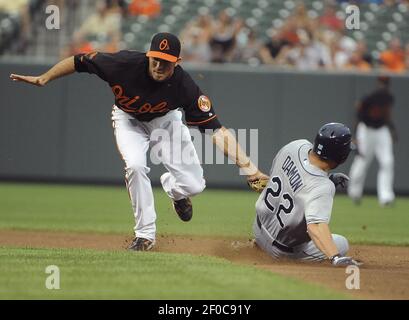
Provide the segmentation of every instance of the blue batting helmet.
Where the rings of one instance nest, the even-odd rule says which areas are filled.
[[[348,127],[343,124],[339,123],[328,123],[321,127],[318,132],[315,138],[313,150],[321,159],[326,160],[331,160],[337,163],[337,164],[341,164],[346,161],[350,152],[353,148],[351,131]]]

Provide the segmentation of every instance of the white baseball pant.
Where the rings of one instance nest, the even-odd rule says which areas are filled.
[[[168,171],[163,175],[161,181],[163,188],[171,199],[178,200],[196,195],[205,189],[205,181],[203,177],[203,170],[201,166],[188,129],[182,122],[182,113],[178,110],[172,110],[165,115],[154,119],[148,122],[141,122],[125,112],[114,106],[112,113],[112,121],[118,149],[125,163],[125,179],[135,218],[135,236],[145,238],[154,241],[156,233],[156,213],[154,205],[154,199],[150,180],[148,176],[150,169],[147,165],[147,155],[150,145],[158,157],[153,157],[154,162],[160,160]]]
[[[319,249],[312,240],[303,244],[291,248],[292,252],[285,251],[273,244],[274,240],[271,236],[262,225],[260,229],[256,219],[253,226],[253,230],[255,237],[256,243],[260,248],[269,254],[274,258],[286,258],[307,261],[322,261],[327,259],[326,255]],[[344,256],[346,255],[349,249],[349,245],[348,241],[345,237],[336,234],[332,234],[332,237],[337,248],[339,253]]]
[[[350,178],[348,190],[348,195],[354,199],[360,199],[362,196],[367,171],[375,155],[379,163],[379,169],[377,179],[377,185],[378,199],[381,205],[393,201],[395,197],[393,189],[394,162],[393,149],[393,143],[390,131],[388,127],[384,126],[377,129],[369,127],[362,122],[358,124],[356,137],[360,154],[355,156],[350,172]]]

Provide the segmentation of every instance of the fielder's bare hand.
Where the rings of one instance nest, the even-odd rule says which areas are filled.
[[[249,175],[247,178],[248,181],[262,180],[268,180],[269,178],[269,176],[268,176],[262,172],[258,170],[255,175]]]
[[[19,82],[23,82],[41,87],[45,86],[46,85],[48,81],[45,77],[41,76],[28,76],[13,74],[11,74],[9,78],[13,80],[11,81]]]
[[[23,82],[37,86],[42,87],[46,85],[49,82],[61,77],[71,74],[75,72],[75,68],[74,57],[69,57],[59,62],[55,65],[49,70],[43,74],[39,76],[29,76],[13,74],[10,75],[10,80],[18,82]]]

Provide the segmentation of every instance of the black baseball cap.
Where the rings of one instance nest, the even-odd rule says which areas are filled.
[[[177,62],[180,54],[181,49],[181,45],[178,37],[173,34],[169,33],[158,33],[153,36],[151,43],[150,50],[146,54],[147,57],[153,57],[162,59],[168,61],[173,62]]]

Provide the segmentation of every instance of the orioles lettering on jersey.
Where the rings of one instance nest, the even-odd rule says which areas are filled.
[[[79,54],[74,56],[74,63],[76,72],[85,72],[96,75],[108,83],[115,97],[116,106],[141,121],[147,122],[162,116],[172,110],[180,108],[184,110],[187,124],[197,126],[202,130],[220,128],[221,125],[216,116],[209,98],[204,95],[198,86],[186,71],[179,65],[175,67],[173,75],[164,82],[154,81],[149,75],[149,60],[145,53],[129,50],[125,50],[114,53],[101,53]],[[168,40],[163,42],[161,46],[165,53],[171,44]]]
[[[167,102],[163,101],[155,105],[148,103],[144,103],[141,107],[133,106],[140,98],[140,96],[136,96],[132,98],[125,96],[123,88],[119,85],[112,86],[112,90],[115,96],[119,108],[126,112],[141,114],[146,113],[164,113],[168,111]]]

